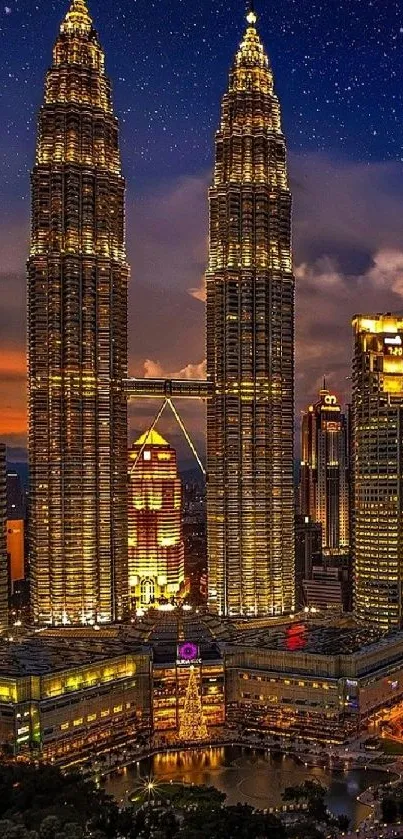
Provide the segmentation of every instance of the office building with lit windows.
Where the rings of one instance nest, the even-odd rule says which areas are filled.
[[[259,733],[270,732],[286,738],[301,737],[314,743],[336,744],[350,741],[372,730],[381,716],[386,719],[391,710],[399,706],[403,698],[403,632],[394,633],[385,637],[377,627],[359,624],[352,618],[344,617],[332,623],[313,618],[309,621],[295,622],[274,628],[257,627],[247,628],[226,645],[225,672],[227,722]]]
[[[25,493],[20,476],[17,472],[11,470],[7,472],[7,552],[8,556],[10,585],[11,593],[14,591],[15,584],[21,583],[25,578],[25,540],[26,510],[26,500]]]
[[[121,382],[127,375],[127,292],[128,270],[125,253],[124,190],[119,151],[118,124],[112,108],[110,82],[105,74],[104,55],[84,0],[72,0],[54,47],[52,65],[46,77],[44,102],[40,110],[35,164],[32,174],[32,210],[30,255],[28,265],[30,529],[30,554],[33,616],[36,624],[68,624],[110,621],[122,617],[127,599],[127,509],[126,505],[127,445],[127,405]]]
[[[3,752],[67,763],[75,758],[84,760],[97,752],[113,748],[123,749],[150,729],[150,649],[134,643],[129,630],[95,632],[93,628],[77,630],[65,627],[11,640],[0,641],[0,744]]]
[[[129,491],[128,504],[128,562],[129,592],[131,608],[143,607],[177,596],[184,584],[184,545],[182,529],[182,485],[178,473],[176,452],[156,430],[150,430],[140,437],[129,451],[128,482]]]
[[[6,482],[7,469],[6,468],[6,445],[0,442],[0,634],[6,630],[8,625],[9,603],[9,585],[8,562],[6,533],[7,527],[7,505]]]
[[[393,716],[403,700],[403,631],[385,636],[379,628],[360,624],[351,616],[332,623],[318,615],[297,621],[262,619],[235,624],[210,613],[201,615],[180,610],[168,612],[151,611],[134,625],[99,627],[62,627],[0,641],[0,748],[7,753],[66,764],[94,759],[95,755],[140,746],[154,733],[160,745],[178,743],[191,672],[193,674],[209,740],[222,739],[223,732],[270,734],[328,744],[346,743],[375,728]],[[160,761],[170,760],[162,754]]]
[[[289,614],[294,607],[293,385],[294,365],[294,284],[291,248],[291,197],[288,183],[285,141],[281,126],[279,101],[274,91],[272,69],[257,30],[256,13],[248,12],[247,27],[230,73],[229,85],[222,102],[220,125],[216,137],[215,169],[210,194],[209,258],[206,276],[207,300],[207,375],[213,390],[207,404],[208,526],[209,599],[210,607],[220,614],[253,616]]]
[[[322,549],[325,559],[349,553],[349,507],[347,422],[337,398],[324,386],[319,393],[319,400],[303,412],[301,424],[301,460],[300,503],[301,515],[321,524],[322,533]]]
[[[403,549],[403,353],[403,318],[390,314],[358,315],[353,319],[354,341],[352,417],[353,423],[352,445],[354,484],[354,552],[355,574],[355,610],[358,617],[385,630],[399,629],[402,625]]]

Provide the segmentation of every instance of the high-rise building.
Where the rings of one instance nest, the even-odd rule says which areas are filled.
[[[6,534],[7,510],[6,477],[7,472],[6,465],[6,445],[0,442],[0,633],[4,632],[8,625],[9,594],[8,575],[8,564]]]
[[[293,387],[294,363],[294,284],[291,248],[291,198],[287,175],[285,139],[281,129],[279,101],[274,91],[272,70],[257,30],[255,12],[247,13],[247,27],[230,74],[228,90],[223,98],[220,124],[216,137],[215,171],[210,192],[209,262],[206,275],[207,297],[207,375],[214,388],[207,409],[209,603],[219,614],[268,615],[289,614],[294,607]]]
[[[297,610],[302,609],[306,604],[303,583],[312,577],[312,573],[313,567],[320,564],[322,559],[322,529],[320,523],[313,521],[307,516],[297,515],[295,519],[295,584],[296,606]]]
[[[354,486],[354,526],[353,547],[355,583],[355,610],[358,617],[367,622],[371,622],[386,630],[399,629],[403,623],[402,589],[403,585],[403,340],[403,317],[389,314],[357,315],[353,320],[355,344],[353,361],[352,446]]]
[[[8,469],[6,482],[7,484],[7,519],[25,519],[26,513],[26,495],[21,478],[17,471]]]
[[[132,609],[177,596],[184,583],[184,546],[182,530],[182,486],[178,474],[176,452],[159,433],[153,430],[141,436],[133,445],[129,452],[128,546],[129,592]]]
[[[108,621],[121,617],[127,596],[127,407],[121,384],[127,375],[127,292],[128,270],[125,253],[124,181],[121,174],[117,120],[112,107],[110,83],[104,72],[104,55],[85,0],[72,0],[53,50],[53,63],[46,77],[44,104],[40,111],[35,164],[32,175],[32,214],[30,255],[28,267],[30,523],[30,552],[34,622],[44,624]]]
[[[301,460],[300,509],[301,515],[321,524],[322,532],[322,548],[325,559],[345,555],[349,553],[349,496],[348,473],[348,438],[346,418],[335,395],[328,390],[324,384],[319,393],[319,400],[303,412],[301,426]]]
[[[7,551],[9,562],[9,570],[11,593],[15,583],[25,579],[25,532],[26,502],[25,493],[20,476],[15,470],[7,472]]]

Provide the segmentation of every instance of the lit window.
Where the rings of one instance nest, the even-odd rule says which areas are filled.
[[[151,461],[151,453],[149,450],[145,450],[143,454],[143,460],[146,461]]]

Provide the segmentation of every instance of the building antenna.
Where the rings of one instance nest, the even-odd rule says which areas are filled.
[[[247,0],[246,7],[246,16],[248,23],[252,24],[256,23],[257,17],[255,6],[255,0]]]

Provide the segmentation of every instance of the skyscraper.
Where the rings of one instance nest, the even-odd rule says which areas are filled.
[[[206,275],[207,295],[207,374],[214,387],[207,411],[209,603],[221,614],[274,615],[291,612],[294,602],[293,395],[294,351],[294,284],[291,248],[291,199],[287,175],[285,139],[281,129],[279,102],[273,88],[273,73],[257,30],[255,12],[247,13],[247,28],[230,73],[228,89],[222,101],[221,119],[216,138],[216,155],[213,182],[210,192],[209,262]]]
[[[121,617],[127,595],[127,526],[126,517],[127,407],[121,384],[127,373],[127,291],[128,269],[125,256],[124,181],[121,175],[117,120],[113,113],[110,85],[104,71],[104,55],[84,0],[72,0],[53,50],[53,63],[46,77],[44,104],[40,110],[35,164],[32,175],[32,215],[30,256],[28,265],[29,393],[29,436],[31,525],[30,549],[34,622],[39,623],[69,623],[110,620]]]
[[[333,557],[349,554],[349,507],[347,422],[336,396],[324,386],[319,393],[319,400],[303,413],[301,424],[301,472],[300,497],[301,515],[321,524],[322,532],[322,549],[325,557]]]
[[[177,595],[184,582],[184,546],[182,530],[182,486],[178,474],[176,452],[159,433],[153,430],[141,436],[129,451],[129,466],[128,537],[129,594],[132,606],[147,606],[152,602]]]
[[[367,622],[371,622],[386,630],[401,628],[403,623],[403,508],[403,319],[399,316],[388,314],[357,315],[353,321],[355,343],[353,364],[352,443],[354,486],[354,533],[353,546],[355,566],[355,610],[358,616]]]
[[[6,480],[7,490],[7,549],[9,565],[9,572],[11,593],[13,592],[14,584],[25,578],[25,530],[26,508],[26,500],[25,493],[20,476],[16,471],[8,471]]]
[[[0,442],[0,634],[8,627],[8,597],[9,593],[8,576],[8,563],[6,537],[7,505],[6,486],[6,445]]]

